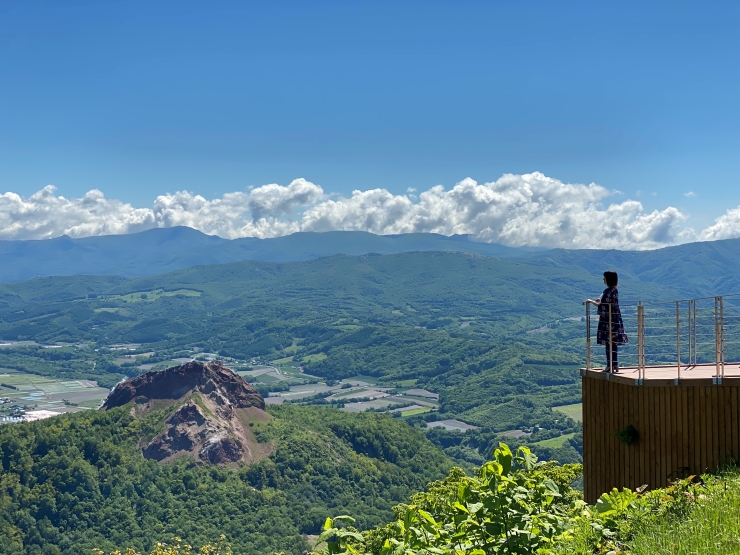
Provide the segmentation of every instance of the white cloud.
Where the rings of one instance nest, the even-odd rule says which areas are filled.
[[[172,194],[160,195],[155,199],[152,214],[156,224],[150,227],[188,226],[207,233],[229,238],[252,236],[261,237],[273,237],[300,231],[296,223],[289,220],[280,220],[284,216],[291,216],[296,209],[302,206],[314,204],[324,196],[321,187],[303,179],[296,179],[286,187],[276,184],[269,184],[243,192],[226,193],[222,198],[209,201],[202,196],[183,191]]]
[[[49,185],[25,199],[11,191],[0,196],[0,239],[38,239],[54,237],[66,234],[75,237],[97,235],[129,233],[155,227],[155,220],[151,209],[137,209],[121,201],[106,199],[101,191],[92,189],[81,198],[69,200],[63,197],[55,195],[56,187]]]
[[[692,198],[697,196],[697,194],[695,192],[691,191],[688,192],[683,195],[688,198]]]
[[[740,206],[729,210],[724,214],[715,220],[713,225],[703,230],[699,235],[699,239],[707,241],[733,238],[740,237]]]
[[[384,234],[392,233],[433,232],[447,235],[468,234],[479,240],[510,245],[555,246],[574,248],[651,248],[675,242],[680,232],[679,225],[686,217],[673,207],[645,214],[640,202],[629,200],[604,207],[601,202],[613,193],[598,185],[567,184],[536,172],[523,175],[506,174],[494,182],[479,184],[471,179],[465,179],[448,191],[438,185],[420,193],[418,203],[405,196],[394,195],[383,189],[353,192],[352,197],[325,201],[307,209],[301,221],[301,229],[319,231],[334,229],[361,230]]]
[[[133,232],[150,228],[183,225],[228,238],[245,237],[275,237],[299,231],[359,230],[382,234],[432,232],[448,235],[468,234],[478,240],[516,246],[524,245],[549,247],[588,248],[648,249],[694,239],[693,230],[685,227],[686,216],[675,207],[645,212],[641,203],[635,200],[607,201],[617,193],[595,184],[568,184],[537,172],[523,175],[506,174],[496,181],[481,184],[467,178],[448,190],[439,185],[414,195],[410,187],[405,195],[396,195],[382,188],[353,192],[350,197],[327,196],[321,187],[303,179],[294,180],[287,186],[272,184],[227,194],[213,200],[185,191],[157,196],[151,208],[138,208],[114,199],[107,199],[99,190],[91,190],[83,198],[69,199],[57,195],[52,185],[25,199],[14,193],[0,194],[0,239],[48,238],[65,234],[75,237]],[[740,208],[730,211],[699,236],[706,237],[739,235]]]

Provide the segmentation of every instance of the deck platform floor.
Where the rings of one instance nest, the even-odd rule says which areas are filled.
[[[677,365],[665,366],[645,366],[642,386],[653,385],[657,386],[674,385],[710,385],[720,383],[717,379],[717,364],[682,365],[680,371],[680,378]],[[630,385],[640,385],[638,380],[639,376],[638,367],[620,367],[617,374],[605,372],[603,368],[580,369],[583,377],[607,380]],[[724,363],[724,371],[721,383],[728,385],[740,385],[740,362]]]

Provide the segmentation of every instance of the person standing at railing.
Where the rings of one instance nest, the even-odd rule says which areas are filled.
[[[618,301],[618,274],[614,271],[607,271],[603,274],[606,287],[599,299],[588,301],[598,306],[599,320],[597,334],[597,343],[605,345],[606,357],[606,367],[604,371],[618,373],[618,356],[617,352],[618,346],[628,343],[628,338],[625,332]]]

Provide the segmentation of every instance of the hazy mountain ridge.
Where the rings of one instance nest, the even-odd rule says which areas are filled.
[[[208,235],[187,227],[175,227],[164,229],[154,229],[135,234],[94,237],[75,239],[66,236],[45,240],[15,241],[0,241],[0,282],[15,282],[40,277],[74,275],[118,275],[126,277],[135,277],[158,274],[199,265],[219,264],[249,260],[285,262],[307,260],[338,254],[359,255],[371,253],[386,254],[415,251],[453,251],[472,252],[489,256],[515,257],[533,250],[472,241],[466,236],[448,236],[426,233],[395,235],[379,235],[357,231],[343,231],[319,233],[305,232],[270,239],[244,238],[230,240]]]
[[[337,255],[393,254],[421,251],[467,252],[485,256],[521,260],[534,265],[584,270],[596,277],[607,268],[616,269],[624,279],[663,284],[688,295],[706,295],[727,294],[740,291],[740,239],[692,243],[648,251],[586,250],[517,248],[474,241],[467,236],[447,236],[428,233],[381,235],[357,231],[338,231],[321,233],[305,232],[269,239],[245,238],[230,240],[208,235],[187,227],[163,228],[133,234],[74,239],[67,237],[34,241],[0,241],[0,282],[16,282],[39,277],[85,275],[139,277],[156,275],[192,267],[252,260],[270,262],[296,262]]]

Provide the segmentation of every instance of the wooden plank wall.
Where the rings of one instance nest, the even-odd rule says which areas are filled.
[[[587,503],[594,503],[601,494],[615,488],[627,487],[631,490],[646,484],[650,488],[665,487],[674,479],[711,470],[738,459],[740,448],[740,385],[650,385],[636,386],[583,376],[584,496]],[[614,430],[624,430],[631,423],[637,430],[640,438],[636,444],[623,445],[614,434]]]

